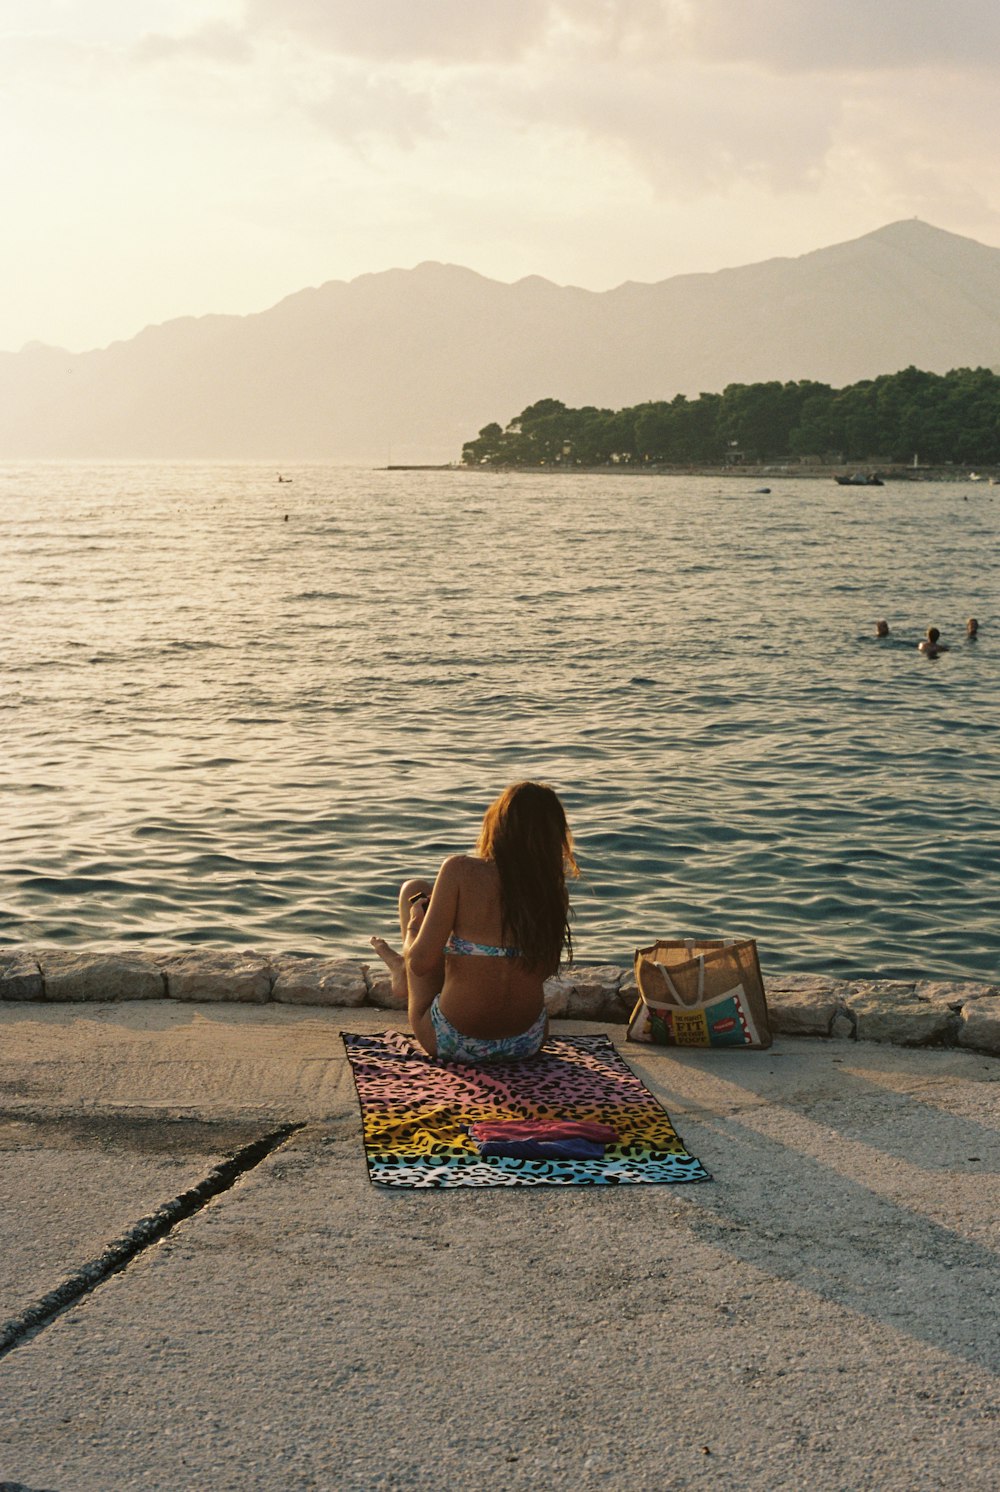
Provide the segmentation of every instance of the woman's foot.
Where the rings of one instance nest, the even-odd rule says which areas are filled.
[[[395,950],[384,939],[373,935],[370,940],[371,945],[378,956],[386,965],[390,971],[392,996],[403,1005],[407,1004],[408,994],[408,987],[405,961],[403,955]]]

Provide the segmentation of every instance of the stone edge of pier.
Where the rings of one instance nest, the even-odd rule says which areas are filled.
[[[163,999],[348,1008],[363,1006],[397,1009],[386,969],[380,964],[299,953],[262,954],[252,950],[205,948],[163,951],[127,948],[81,950],[13,945],[0,949],[0,1001],[105,1002]],[[775,1034],[887,1042],[895,1045],[959,1047],[1000,1056],[1000,985],[972,981],[859,979],[843,980],[812,973],[765,976],[770,1023]],[[608,963],[565,966],[545,984],[545,1003],[551,1019],[582,1019],[621,1024],[627,1021],[638,997],[633,970]]]

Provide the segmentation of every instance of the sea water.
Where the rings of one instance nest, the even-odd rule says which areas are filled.
[[[0,941],[72,946],[217,944],[365,957],[370,932],[393,934],[398,883],[473,845],[484,807],[510,781],[537,777],[557,787],[575,832],[582,878],[571,887],[578,958],[625,963],[644,941],[686,934],[754,934],[766,969],[893,977],[999,978],[1000,584],[996,552],[1000,489],[977,483],[898,483],[861,491],[794,477],[758,478],[365,471],[315,465],[276,470],[258,465],[8,464],[0,469],[3,770]],[[915,646],[932,622],[952,650],[929,660]],[[969,614],[982,622],[979,642],[964,641]],[[874,639],[877,617],[889,618],[891,638]]]

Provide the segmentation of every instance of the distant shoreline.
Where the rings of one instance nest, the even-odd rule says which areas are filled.
[[[463,473],[492,476],[518,474],[537,476],[621,475],[626,476],[674,476],[764,480],[802,479],[834,481],[838,478],[858,473],[880,477],[883,482],[966,482],[985,486],[1000,485],[1000,470],[988,469],[974,476],[964,468],[858,464],[854,465],[738,465],[704,466],[656,464],[641,465],[623,463],[596,466],[528,465],[468,465],[456,462],[439,464],[392,464],[379,469],[391,472],[416,472],[425,471]]]

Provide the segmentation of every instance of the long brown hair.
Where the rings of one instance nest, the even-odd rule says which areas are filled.
[[[552,973],[558,968],[564,945],[572,961],[572,940],[568,920],[567,872],[575,877],[579,872],[573,852],[573,842],[561,801],[550,786],[528,781],[509,786],[486,811],[476,848],[479,855],[496,863],[500,878],[503,936],[520,949],[523,964]]]

